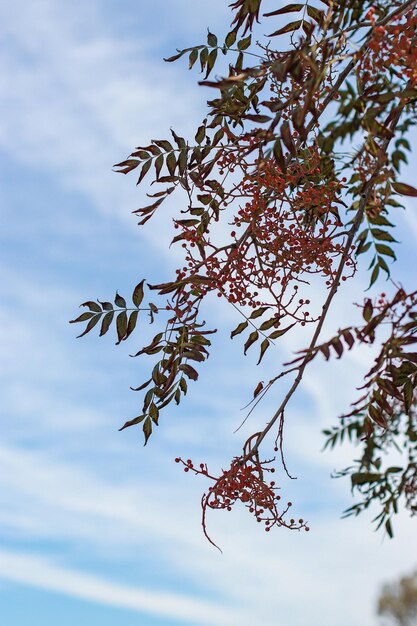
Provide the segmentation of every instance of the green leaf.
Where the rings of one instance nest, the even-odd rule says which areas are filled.
[[[272,340],[276,339],[280,337],[290,330],[291,328],[295,326],[295,323],[294,323],[283,329],[277,330],[273,332],[269,335],[269,339],[273,339]]]
[[[257,330],[253,330],[255,331],[251,332],[244,346],[244,353],[246,356],[247,351],[252,344],[258,340],[259,336],[259,334]]]
[[[232,338],[239,334],[248,327],[248,322],[246,321],[241,323],[231,332],[231,338]]]
[[[258,359],[257,365],[259,365],[266,351],[270,345],[270,342],[268,338],[265,338],[262,342],[261,344],[259,360]]]
[[[388,246],[387,245],[378,243],[375,247],[378,253],[388,256],[396,260],[396,256],[393,250]]]
[[[376,281],[379,275],[379,271],[380,271],[379,265],[376,265],[373,270],[371,276],[370,284],[368,288],[370,288]]]
[[[251,35],[247,36],[249,37],[244,38],[238,42],[237,46],[238,50],[243,51],[247,49],[251,44]]]
[[[260,327],[259,327],[261,331],[265,331],[277,325],[278,321],[278,319],[277,317],[273,317],[263,322]]]
[[[227,34],[225,41],[225,45],[228,47],[231,47],[235,43],[237,35],[236,31],[234,29]]]
[[[270,307],[266,306],[264,307],[259,308],[252,312],[251,316],[250,314],[250,319],[255,319],[263,315]]]

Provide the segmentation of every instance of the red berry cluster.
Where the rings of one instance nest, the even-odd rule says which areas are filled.
[[[254,308],[267,304],[275,307],[278,315],[287,314],[304,323],[310,319],[308,311],[297,317],[299,306],[292,306],[299,284],[304,274],[320,274],[325,277],[327,286],[332,286],[335,273],[335,261],[343,252],[343,239],[334,240],[334,236],[342,226],[336,206],[341,189],[341,182],[325,180],[321,175],[319,151],[315,145],[304,150],[304,154],[284,172],[273,158],[249,164],[242,148],[242,154],[225,153],[218,162],[221,172],[239,167],[242,175],[224,203],[228,207],[233,200],[239,201],[240,208],[232,219],[231,244],[218,247],[211,242],[208,229],[203,235],[195,226],[183,225],[183,247],[187,249],[186,264],[178,273],[178,279],[187,281],[190,291],[195,290],[202,295],[215,290],[231,303]],[[213,251],[202,260],[194,251],[202,248]],[[353,265],[349,258],[346,266]],[[241,198],[247,199],[243,205]]]
[[[220,509],[231,511],[233,505],[239,501],[243,503],[254,516],[259,523],[263,523],[267,532],[274,526],[283,526],[292,530],[309,529],[304,520],[283,519],[292,505],[289,501],[281,511],[278,510],[281,498],[277,493],[278,488],[274,481],[266,482],[265,473],[275,473],[274,467],[270,467],[272,461],[262,461],[252,458],[246,460],[240,456],[233,460],[229,469],[223,471],[221,475],[217,477],[210,474],[206,464],[202,463],[196,468],[191,460],[184,461],[180,458],[174,459],[178,463],[183,463],[185,473],[190,471],[210,478],[214,483],[202,498],[202,523],[204,532],[208,540],[215,545],[208,535],[206,527],[206,515],[207,509]]]
[[[373,81],[375,76],[383,72],[393,70],[404,79],[415,85],[417,84],[417,42],[416,38],[417,16],[411,11],[386,26],[375,26],[372,38],[361,59],[361,73],[363,82]],[[376,23],[375,9],[371,7],[366,16],[372,23]]]

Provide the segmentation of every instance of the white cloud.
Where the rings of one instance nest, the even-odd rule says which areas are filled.
[[[56,592],[97,603],[153,615],[166,617],[170,619],[180,619],[187,623],[226,626],[245,623],[245,617],[235,610],[212,603],[187,596],[131,586],[125,586],[79,571],[68,569],[35,555],[14,552],[0,549],[0,576],[7,581],[32,586],[49,591]]]

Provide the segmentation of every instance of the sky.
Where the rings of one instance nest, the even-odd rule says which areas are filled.
[[[203,42],[208,31],[225,34],[230,13],[224,0],[154,0],[150,3],[109,0],[0,2],[0,71],[0,208],[3,226],[0,238],[0,412],[0,622],[12,626],[92,626],[264,625],[269,626],[375,626],[375,603],[381,584],[415,568],[415,520],[400,514],[393,541],[372,530],[371,514],[361,519],[340,520],[341,512],[352,504],[348,483],[329,478],[332,470],[349,464],[351,450],[323,454],[321,430],[348,408],[371,355],[366,347],[350,352],[342,363],[318,363],[309,373],[287,421],[286,458],[296,482],[278,474],[284,492],[294,503],[295,512],[309,521],[311,533],[263,532],[244,509],[209,517],[210,533],[223,550],[222,555],[205,540],[200,525],[200,498],[206,484],[182,471],[173,461],[176,456],[206,461],[217,469],[238,453],[246,434],[257,428],[273,408],[285,387],[278,387],[240,432],[233,434],[245,414],[241,411],[257,382],[304,345],[301,334],[286,338],[256,372],[253,356],[241,359],[241,344],[227,342],[227,334],[238,322],[235,313],[212,303],[209,314],[221,316],[225,332],[214,340],[213,354],[181,407],[167,410],[145,449],[140,428],[117,432],[120,425],[138,413],[139,396],[128,389],[144,381],[147,363],[127,356],[143,345],[142,329],[120,347],[111,332],[100,340],[94,332],[79,341],[68,321],[76,316],[78,304],[89,299],[111,299],[116,290],[126,297],[141,278],[156,282],[175,266],[175,251],[169,250],[171,202],[166,214],[138,230],[132,211],[143,205],[143,191],[134,187],[134,179],[113,173],[111,165],[126,158],[134,146],[167,136],[172,126],[179,134],[192,137],[205,111],[206,92],[195,85],[199,77],[180,63],[166,64],[161,60],[179,48]],[[410,200],[398,216],[397,238],[403,243],[397,272],[406,287],[413,277],[412,255],[417,239],[417,203]],[[350,315],[352,298],[359,298],[368,278],[360,274],[355,285],[342,289],[328,323],[329,332]],[[404,182],[413,183],[413,163],[404,174]]]

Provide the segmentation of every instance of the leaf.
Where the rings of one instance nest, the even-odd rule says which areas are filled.
[[[109,311],[111,312],[106,313],[103,318],[100,332],[100,336],[102,336],[107,333],[113,320],[114,315],[114,311]]]
[[[196,381],[198,378],[198,374],[197,372],[191,365],[187,364],[183,364],[179,366],[179,370],[183,371],[186,375],[186,376],[192,380]]]
[[[270,116],[257,114],[248,114],[244,116],[244,119],[247,119],[256,123],[260,123],[261,124],[269,122],[272,118]]]
[[[264,14],[265,18],[266,17],[274,16],[291,12],[297,12],[303,9],[305,5],[296,3],[298,4],[293,3],[295,4],[289,4],[277,10],[267,13]]]
[[[278,324],[278,319],[277,317],[273,317],[268,320],[264,321],[259,328],[261,331],[265,331],[270,329]]]
[[[140,423],[144,420],[146,416],[144,414],[126,422],[125,423],[120,429],[119,427],[119,432],[129,427]]]
[[[388,519],[385,524],[385,528],[389,537],[392,538],[394,537],[391,523],[390,519]]]
[[[156,179],[158,179],[164,163],[164,157],[162,154],[158,156],[154,163],[156,175]]]
[[[85,329],[81,334],[76,337],[79,338],[85,335],[91,331],[96,325],[100,319],[101,317],[100,315],[96,314],[95,316],[91,318],[87,325]]]
[[[273,339],[272,340],[276,339],[280,337],[290,330],[291,328],[295,326],[295,323],[294,323],[283,329],[277,330],[273,332],[269,335],[269,339]]]
[[[241,323],[231,332],[231,338],[232,338],[239,334],[248,327],[248,322],[246,321]]]
[[[157,425],[158,425],[159,413],[159,411],[155,404],[152,402],[149,408],[149,414],[153,422]]]
[[[209,32],[208,33],[207,38],[207,42],[210,47],[215,47],[218,45],[218,41],[216,36],[213,34]]]
[[[132,295],[132,300],[134,305],[138,308],[139,308],[144,296],[144,278],[135,288]]]
[[[187,384],[186,379],[183,377],[182,377],[179,382],[179,386],[184,395],[186,395],[188,387]]]
[[[116,326],[118,338],[118,342],[115,344],[117,345],[121,343],[121,342],[125,337],[127,330],[127,315],[126,311],[123,311],[117,316],[116,321]]]
[[[189,58],[189,69],[192,69],[193,66],[197,60],[199,54],[197,49],[193,49],[190,53]]]
[[[144,422],[143,427],[143,432],[145,437],[145,441],[144,445],[146,446],[148,440],[152,432],[152,421],[150,417],[147,417]]]
[[[187,51],[185,50],[181,50],[183,51],[179,51],[178,54],[172,56],[168,58],[167,58],[162,59],[166,62],[171,62],[175,61],[181,57]]]
[[[145,161],[142,167],[141,172],[136,184],[139,185],[144,178],[148,172],[152,164],[152,160],[150,159],[147,161]]]
[[[207,79],[211,72],[215,64],[217,58],[218,52],[218,51],[215,47],[210,53],[207,60],[206,69],[205,79]]]
[[[287,148],[291,154],[295,154],[295,147],[294,143],[290,129],[289,123],[290,122],[286,121],[281,125],[281,131],[280,131],[283,143]]]
[[[263,315],[269,308],[270,307],[267,306],[259,308],[252,312],[251,316],[250,314],[250,319],[255,319]]]
[[[378,244],[374,245],[378,253],[388,256],[396,260],[396,256],[393,250],[388,246],[387,245],[378,243]]]
[[[91,319],[95,314],[92,312],[84,312],[77,318],[73,320],[70,320],[69,323],[77,323],[86,321]]]
[[[114,301],[117,307],[118,306],[120,308],[126,308],[127,306],[125,299],[116,292],[115,300]]]
[[[240,51],[243,51],[250,47],[251,41],[251,35],[249,35],[249,36],[243,39],[238,42],[237,47]]]
[[[199,127],[195,136],[195,139],[197,143],[201,144],[204,139],[206,135],[206,130],[204,125],[203,125]]]
[[[380,269],[378,265],[376,265],[373,270],[371,277],[370,283],[368,289],[375,283],[379,275],[379,273]]]
[[[324,12],[308,4],[307,7],[307,12],[309,16],[310,17],[315,20],[318,24],[321,24],[323,19]]]
[[[139,166],[140,163],[141,162],[135,159],[129,159],[127,160],[122,162],[114,165],[113,167],[116,168],[120,168],[118,172],[119,173],[126,174],[133,170],[134,169]]]
[[[177,165],[177,161],[174,152],[170,152],[167,157],[166,162],[167,167],[170,174],[172,177],[175,173],[175,170]]]
[[[245,344],[244,345],[244,353],[246,356],[247,351],[252,344],[258,340],[259,336],[259,334],[257,330],[255,330],[251,332]]]
[[[134,330],[135,329],[138,317],[138,311],[132,311],[129,317],[129,319],[126,332],[125,339],[127,339]]]
[[[93,311],[97,313],[101,313],[102,311],[102,309],[98,303],[92,301],[88,301],[86,302],[81,304],[80,306],[87,307],[91,310],[89,311]]]
[[[379,426],[384,429],[387,427],[387,423],[385,418],[381,409],[372,404],[370,404],[368,408],[369,417]]]
[[[264,386],[263,381],[260,381],[256,387],[253,394],[253,397],[256,398],[262,390]]]
[[[268,338],[265,338],[262,342],[261,344],[259,360],[258,359],[257,365],[259,365],[266,351],[271,344],[271,343]]]
[[[410,185],[405,183],[397,182],[392,183],[393,188],[398,194],[407,196],[416,197],[417,197],[417,189]]]
[[[231,30],[227,35],[225,39],[225,44],[228,48],[232,46],[235,42],[236,40],[237,34],[235,30]]]
[[[284,156],[280,139],[277,139],[274,144],[273,151],[274,157],[277,162],[281,168],[281,169],[284,173],[286,170],[286,161]]]
[[[344,349],[342,343],[338,337],[335,337],[330,343],[330,344],[334,349],[336,352],[338,356],[336,357],[340,359],[343,354]]]
[[[358,472],[352,474],[351,478],[352,486],[358,486],[363,485],[368,483],[377,482],[380,480],[381,476],[379,473],[362,472]]]
[[[320,347],[319,349],[321,353],[322,353],[326,360],[327,362],[330,358],[330,349],[328,344],[325,344],[321,346]]]
[[[301,25],[302,24],[302,20],[298,20],[291,22],[285,26],[269,35],[267,36],[272,37],[277,36],[293,31],[297,30]]]
[[[364,306],[363,310],[362,315],[365,321],[369,322],[372,317],[373,311],[373,305],[371,299],[367,299]]]

